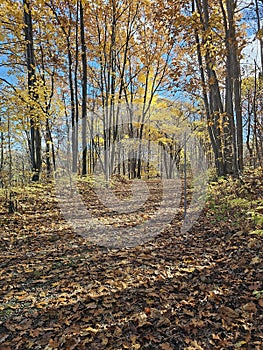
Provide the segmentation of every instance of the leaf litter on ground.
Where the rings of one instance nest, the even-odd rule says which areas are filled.
[[[214,207],[207,205],[193,228],[183,235],[179,235],[182,216],[181,210],[164,231],[148,242],[131,248],[113,249],[95,245],[72,231],[68,223],[63,219],[55,196],[49,185],[35,188],[33,192],[29,189],[20,195],[18,213],[8,215],[2,202],[1,217],[0,333],[0,350],[31,349],[113,349],[165,349],[263,349],[263,295],[262,236],[248,233],[248,228],[243,217],[245,229],[228,219],[220,224],[213,222],[220,208],[221,196],[213,203]],[[90,186],[84,181],[80,186],[85,203],[93,210],[93,214],[112,225],[138,224],[152,215],[160,202],[160,186],[158,181],[151,181],[151,198],[140,211],[128,215],[110,216],[107,208],[103,206]],[[121,186],[128,192],[129,182]],[[253,194],[259,201],[258,192]]]

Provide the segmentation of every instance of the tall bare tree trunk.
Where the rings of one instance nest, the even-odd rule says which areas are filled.
[[[233,0],[220,1],[220,5],[222,14],[225,33],[225,55],[226,65],[225,70],[226,74],[225,83],[225,100],[222,96],[223,90],[220,86],[220,82],[214,67],[216,63],[207,43],[207,32],[211,28],[210,7],[208,0],[196,0],[193,3],[193,11],[197,8],[202,26],[201,32],[202,38],[202,43],[206,49],[205,54],[203,59],[201,52],[201,45],[198,28],[195,31],[195,38],[197,46],[197,53],[202,85],[209,134],[215,156],[216,166],[218,175],[232,175],[237,176],[243,168],[243,132],[241,102],[241,87],[239,53],[238,43],[236,33],[235,10],[236,2]]]
[[[36,81],[35,66],[34,46],[33,39],[33,28],[32,21],[31,4],[30,0],[23,0],[24,8],[24,22],[25,26],[24,28],[26,47],[26,57],[28,80],[28,92],[30,96],[33,101],[38,101],[38,96],[35,90]],[[40,121],[35,107],[31,105],[30,107],[30,144],[31,166],[33,173],[32,181],[38,181],[40,176],[42,162],[41,151],[41,142]]]
[[[87,55],[86,51],[87,51],[85,40],[85,31],[84,18],[82,0],[80,0],[80,23],[81,39],[81,43],[82,71],[82,175],[86,175],[87,173]]]

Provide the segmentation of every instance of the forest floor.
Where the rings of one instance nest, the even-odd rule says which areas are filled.
[[[205,207],[197,222],[188,233],[180,234],[182,211],[181,209],[164,231],[147,242],[129,248],[111,249],[93,244],[81,236],[74,233],[62,216],[54,192],[49,185],[34,185],[17,193],[18,205],[16,214],[8,214],[3,195],[0,205],[0,242],[1,246],[0,261],[0,350],[33,349],[80,349],[96,350],[105,349],[113,350],[132,349],[166,350],[179,349],[192,350],[205,349],[263,349],[263,238],[260,226],[262,211],[262,178],[258,176],[241,185],[230,181],[212,185]],[[149,216],[155,209],[160,197],[159,180],[151,181],[150,200],[132,216],[119,217],[123,224],[136,226],[137,220]],[[108,214],[91,187],[84,182],[81,186],[81,194],[87,205],[91,205],[96,216],[105,220]],[[129,190],[129,182],[120,183],[123,193]],[[248,216],[247,211],[248,195],[250,206]]]

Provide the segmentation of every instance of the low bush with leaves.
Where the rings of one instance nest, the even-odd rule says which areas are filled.
[[[249,233],[263,234],[262,225],[263,227],[263,186],[262,182],[263,172],[262,168],[255,169],[257,170],[246,169],[243,176],[239,179],[230,177],[226,178],[221,178],[216,182],[210,182],[209,187],[209,192],[207,204],[207,214],[208,216],[214,224],[219,224],[228,225],[230,231],[242,230]]]

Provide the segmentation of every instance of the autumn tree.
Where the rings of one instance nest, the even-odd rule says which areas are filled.
[[[14,2],[6,0],[0,6],[1,15],[2,55],[0,64],[12,77],[2,76],[2,83],[10,88],[16,101],[14,112],[23,127],[28,144],[34,179],[38,179],[41,168],[49,174],[56,168],[56,152],[62,138],[70,145],[71,169],[84,175],[93,171],[99,164],[108,182],[111,174],[115,172],[128,174],[130,178],[141,177],[149,162],[143,155],[146,145],[150,149],[153,139],[149,135],[154,128],[152,123],[154,116],[153,110],[166,95],[183,103],[192,101],[198,111],[201,126],[205,119],[218,175],[238,175],[243,170],[243,158],[244,114],[242,110],[246,105],[241,98],[241,87],[242,75],[240,64],[245,32],[242,8],[234,0],[218,0],[213,3],[209,0],[184,0],[178,3],[168,0],[164,2],[158,0],[150,1],[113,0],[88,2],[77,0],[69,0],[62,2],[57,0],[35,1],[26,0]],[[252,112],[248,125],[251,139],[246,145],[255,149],[259,162],[261,151],[261,137],[262,114],[260,108],[261,85],[257,72],[261,76],[262,66],[255,69],[252,100],[249,107]],[[167,133],[160,144],[166,155],[170,152],[171,157],[163,163],[169,176],[176,165],[178,147],[175,134]],[[253,5],[256,29],[255,35],[261,46],[261,0]],[[131,140],[129,149],[121,146],[124,138]],[[184,110],[190,128],[194,123],[187,117],[190,111]],[[183,119],[177,114],[178,120],[174,120],[174,124]],[[5,134],[0,141],[4,142]],[[135,147],[135,139],[139,141]]]
[[[215,157],[215,163],[218,175],[226,175],[231,174],[236,176],[243,170],[243,129],[241,105],[241,78],[240,65],[241,51],[244,45],[243,37],[245,32],[239,24],[241,14],[235,1],[230,0],[213,2],[213,4],[208,0],[195,0],[190,2],[185,1],[180,8],[169,1],[164,11],[168,24],[171,24],[169,19],[173,16],[172,30],[178,41],[177,52],[183,51],[184,62],[175,62],[175,67],[180,66],[181,75],[185,75],[183,83],[176,72],[174,75],[183,89],[191,94],[195,98],[202,95],[204,111],[206,116],[208,130]]]
[[[115,0],[107,3],[99,3],[90,8],[90,22],[93,33],[88,40],[91,44],[87,51],[92,51],[90,68],[92,77],[103,115],[102,119],[104,147],[104,171],[107,179],[115,167],[116,145],[124,131],[128,134],[131,139],[135,138],[142,139],[144,127],[154,98],[161,86],[164,87],[168,73],[170,57],[172,53],[173,41],[166,29],[154,21],[154,16],[152,12],[153,5],[143,1],[135,3],[131,1],[120,2]],[[141,149],[140,148],[131,150],[128,156],[128,160],[131,177],[141,177]],[[126,120],[122,120],[125,107]],[[119,126],[124,123],[128,129]],[[137,127],[133,124],[137,122]]]
[[[37,109],[32,104],[37,103],[38,97],[36,86],[37,82],[36,75],[36,66],[34,49],[33,26],[32,21],[31,2],[28,0],[23,0],[24,10],[25,35],[26,49],[26,60],[28,80],[27,84],[28,86],[28,92],[31,99],[33,103],[29,106],[30,122],[30,148],[31,160],[33,175],[32,181],[38,181],[42,165],[41,150],[41,141],[40,122],[38,113]]]

